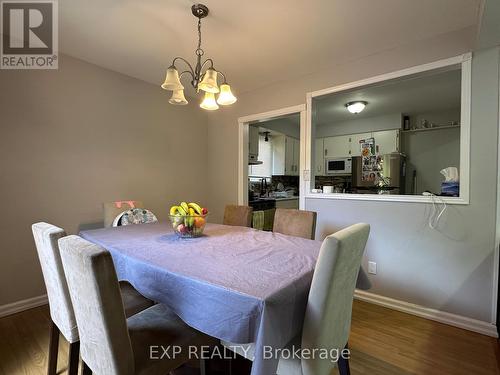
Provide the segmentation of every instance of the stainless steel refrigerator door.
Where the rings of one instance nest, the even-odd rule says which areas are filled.
[[[405,157],[400,154],[395,153],[391,154],[387,154],[383,155],[383,173],[384,177],[390,178],[390,187],[400,188],[400,194],[404,194],[405,172]]]

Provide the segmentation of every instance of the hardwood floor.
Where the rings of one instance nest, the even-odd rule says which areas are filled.
[[[351,364],[351,374],[390,375],[428,374],[453,375],[468,374],[466,375],[499,374],[500,353],[497,339],[470,332],[359,301],[355,301],[353,315],[350,345],[352,351]],[[46,375],[49,335],[49,315],[47,307],[41,307],[0,319],[0,375]],[[60,339],[58,373],[63,373],[67,370],[68,346],[64,339]]]

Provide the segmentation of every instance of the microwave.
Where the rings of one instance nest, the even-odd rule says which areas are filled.
[[[352,157],[342,157],[340,158],[325,158],[325,171],[327,175],[352,175]]]

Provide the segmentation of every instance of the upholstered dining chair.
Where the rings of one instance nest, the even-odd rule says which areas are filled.
[[[51,320],[48,366],[48,375],[56,375],[59,337],[60,332],[69,343],[68,375],[73,375],[78,373],[79,349],[79,338],[78,329],[61,260],[60,252],[57,241],[67,235],[63,229],[47,223],[40,222],[32,225],[32,230],[38,254],[47,291]],[[140,295],[129,283],[121,282],[120,287],[127,316],[132,315],[148,307],[152,306],[153,302]]]
[[[317,215],[316,212],[293,209],[284,209],[278,208],[275,213],[273,229],[273,232],[309,239],[314,239],[316,227],[316,219]]]
[[[252,223],[253,208],[248,206],[230,205],[226,205],[225,208],[223,222],[224,225],[238,226],[251,227]]]
[[[166,374],[187,361],[189,355],[188,346],[209,345],[215,340],[185,325],[177,315],[164,305],[158,304],[126,319],[123,308],[117,276],[110,253],[106,250],[78,236],[60,238],[61,257],[79,330],[81,346],[81,356],[84,363],[84,374],[91,372],[100,375],[126,375],[139,374],[143,375]],[[174,355],[172,351],[168,352],[169,358],[160,359],[150,354],[155,345],[158,348],[181,348],[181,352]],[[164,351],[157,349],[162,356]]]
[[[131,209],[138,208],[144,208],[143,202],[139,201],[129,200],[131,201],[120,201],[103,203],[104,227],[113,227],[113,222],[118,215],[122,213]]]
[[[289,342],[288,347],[298,349],[306,349],[311,353],[316,349],[336,350],[340,354],[347,346],[350,330],[353,298],[357,277],[370,229],[369,224],[356,224],[326,237],[323,242],[314,272],[305,314],[302,334]],[[340,356],[336,364],[329,359],[316,358],[298,359],[291,356],[286,359],[280,358],[278,368],[277,375],[329,375],[334,365],[338,366],[340,375],[350,375],[348,358]],[[254,344],[244,344],[240,345],[222,341],[224,346],[251,360],[255,352]]]

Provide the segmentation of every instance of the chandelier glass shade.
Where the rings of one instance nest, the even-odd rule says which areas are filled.
[[[205,92],[204,100],[200,103],[200,107],[206,110],[210,110],[211,111],[219,109],[219,107],[215,99],[215,94],[211,92]]]
[[[178,89],[180,90],[173,90],[173,92],[171,98],[170,97],[169,102],[170,104],[179,105],[187,105],[188,103],[184,95],[184,93],[183,89]]]
[[[195,51],[196,59],[196,63],[194,67],[185,59],[181,57],[175,57],[172,63],[167,70],[165,80],[161,87],[166,90],[172,91],[172,96],[169,101],[170,104],[179,105],[189,104],[184,95],[184,87],[180,80],[185,76],[189,76],[191,85],[199,92],[202,91],[205,93],[203,100],[200,105],[201,108],[208,110],[215,110],[219,108],[219,105],[226,106],[234,103],[238,100],[233,94],[224,74],[220,71],[215,69],[213,60],[209,58],[203,61],[204,50],[201,47],[201,19],[206,17],[209,12],[208,8],[202,4],[196,4],[192,6],[192,14],[198,18],[198,46]],[[179,73],[176,65],[181,63],[188,68]],[[220,87],[218,82],[219,78],[222,80]],[[214,94],[218,94],[217,100]]]

